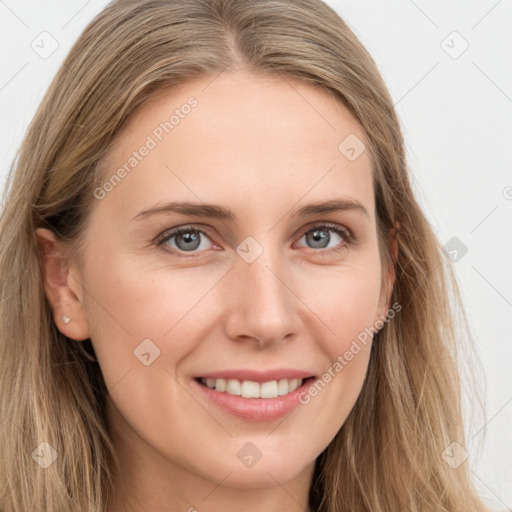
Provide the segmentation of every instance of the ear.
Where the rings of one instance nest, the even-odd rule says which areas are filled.
[[[45,293],[53,312],[53,317],[59,331],[66,336],[77,341],[82,341],[90,338],[89,325],[86,318],[83,301],[82,288],[80,284],[78,270],[72,265],[73,273],[64,255],[64,250],[53,231],[45,228],[37,228],[35,232],[38,246],[43,264]],[[64,323],[63,316],[69,317],[69,323]]]
[[[383,273],[381,287],[381,295],[379,305],[379,315],[384,317],[389,309],[391,293],[396,279],[395,267],[398,257],[398,233],[400,229],[400,223],[398,222],[396,228],[391,228],[388,237],[388,245],[392,260],[385,268]]]

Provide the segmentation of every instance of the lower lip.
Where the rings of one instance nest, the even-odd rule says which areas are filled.
[[[303,381],[302,385],[292,392],[285,395],[267,399],[263,398],[244,398],[239,395],[232,395],[226,392],[220,392],[201,384],[196,380],[192,378],[192,385],[198,387],[205,396],[226,411],[233,415],[246,420],[262,422],[276,420],[285,416],[291,412],[301,404],[298,396],[307,391],[308,387],[314,383],[315,378],[308,378]]]

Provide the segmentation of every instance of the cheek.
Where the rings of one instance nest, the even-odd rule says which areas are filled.
[[[379,264],[376,260],[374,263],[366,266],[353,266],[323,274],[322,278],[317,280],[314,287],[311,281],[304,286],[309,290],[304,296],[308,298],[308,305],[323,323],[330,335],[325,338],[325,351],[330,354],[332,360],[349,348],[351,341],[367,329],[373,326],[378,317],[381,286],[381,277]],[[316,289],[316,293],[311,292]]]
[[[127,372],[148,379],[145,363],[155,361],[155,365],[171,369],[191,350],[207,329],[208,317],[204,310],[202,300],[221,278],[225,268],[203,273],[197,269],[182,270],[147,267],[135,258],[113,258],[104,254],[96,259],[92,259],[89,268],[94,270],[86,274],[86,308],[91,330],[91,338],[108,388],[116,384]]]
[[[316,383],[300,398],[304,406],[314,408],[319,430],[324,431],[326,439],[331,439],[343,424],[353,407],[360,393],[367,371],[375,323],[378,317],[381,275],[378,259],[371,265],[347,268],[333,272],[318,280],[315,288],[307,287],[319,291],[318,284],[322,282],[321,291],[314,294],[308,293],[308,305],[326,328],[322,331],[330,333],[320,338],[318,343],[326,357],[326,363]]]
[[[201,345],[201,340],[207,339],[220,314],[227,290],[242,293],[236,282],[231,282],[225,265],[184,268],[162,268],[162,263],[147,268],[136,258],[114,258],[113,254],[102,253],[96,260],[92,259],[89,268],[95,270],[87,274],[88,317],[95,320],[91,322],[91,337],[108,388],[114,385],[129,372],[142,378],[149,378],[144,364],[154,360],[157,365],[173,370],[179,362]],[[348,264],[336,269],[321,267],[302,268],[293,276],[291,284],[305,305],[304,329],[310,331],[327,364],[332,364],[351,347],[354,340],[364,335],[365,330],[375,322],[380,289],[380,272],[378,259],[367,254],[365,259],[359,258],[358,264]],[[368,355],[363,347],[358,357],[343,371],[357,380],[363,380]]]

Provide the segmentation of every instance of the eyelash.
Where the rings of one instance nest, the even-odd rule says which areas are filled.
[[[344,243],[334,248],[324,249],[316,249],[322,256],[331,255],[340,252],[357,241],[355,237],[348,228],[328,223],[319,223],[319,224],[312,226],[302,233],[299,239],[308,233],[316,229],[325,228],[334,232],[344,239]],[[185,255],[187,251],[165,248],[164,244],[172,238],[182,233],[195,232],[200,233],[210,239],[212,239],[208,232],[202,229],[191,226],[186,226],[188,227],[177,228],[169,232],[161,234],[155,241],[157,248],[167,254],[171,253],[176,255],[179,257],[200,257],[198,256],[194,256],[194,251],[190,251],[191,255]],[[205,252],[203,251],[198,251],[198,253]],[[314,248],[310,248],[308,249],[315,250]]]

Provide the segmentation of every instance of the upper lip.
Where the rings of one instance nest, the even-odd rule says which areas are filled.
[[[262,371],[247,369],[237,369],[209,372],[207,372],[197,376],[196,378],[203,378],[226,379],[224,380],[235,379],[242,381],[247,380],[262,383],[276,380],[287,379],[304,379],[315,376],[313,372],[296,369],[282,369],[275,369]]]

